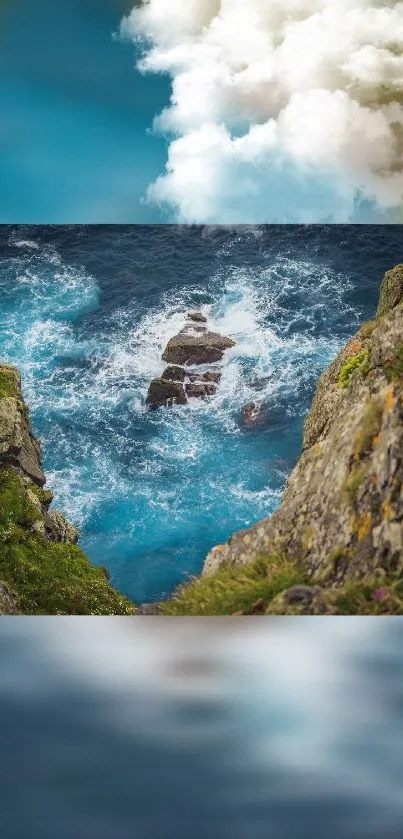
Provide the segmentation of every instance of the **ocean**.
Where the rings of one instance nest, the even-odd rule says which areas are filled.
[[[247,526],[276,510],[286,480],[301,451],[302,427],[320,374],[361,322],[374,316],[383,272],[402,260],[403,234],[400,226],[293,226],[219,227],[92,225],[5,225],[0,228],[0,357],[17,365],[23,374],[23,393],[30,407],[34,431],[41,439],[48,484],[55,494],[55,504],[81,530],[80,544],[93,563],[108,566],[114,586],[137,602],[150,602],[169,596],[179,583],[200,572],[208,549],[226,540],[234,530]],[[148,412],[144,404],[150,380],[164,370],[161,355],[167,341],[183,326],[187,309],[202,307],[213,329],[236,339],[236,346],[226,353],[217,394],[207,401],[191,400],[188,405]],[[265,426],[247,430],[242,423],[242,406],[253,401],[265,402],[268,410]]]

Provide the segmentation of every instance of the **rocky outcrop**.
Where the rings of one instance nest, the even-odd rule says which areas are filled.
[[[195,371],[193,368],[217,363],[222,360],[225,350],[235,345],[235,341],[217,333],[209,332],[205,325],[207,318],[200,312],[189,312],[187,317],[191,322],[185,325],[183,329],[169,341],[161,359],[169,364],[160,377],[151,381],[146,400],[147,407],[153,409],[163,406],[171,406],[175,404],[186,404],[189,398],[200,398],[204,399],[214,395],[221,376],[219,370]]]
[[[44,489],[45,477],[42,467],[40,444],[32,432],[28,409],[22,396],[20,374],[15,368],[6,364],[0,364],[0,614],[28,613],[33,614],[135,614],[135,606],[113,589],[101,569],[93,567],[77,544],[79,534],[77,529],[67,521],[60,511],[49,509],[53,499],[52,492]]]
[[[287,484],[279,509],[271,516],[233,535],[226,544],[213,548],[206,559],[202,578],[194,583],[194,592],[202,590],[204,604],[226,574],[234,581],[249,575],[256,600],[256,563],[262,578],[258,585],[271,591],[265,600],[265,614],[403,614],[403,264],[387,273],[384,279],[376,319],[362,326],[321,377],[304,429],[302,455]],[[178,594],[174,613],[180,614],[180,603],[191,603],[189,591]],[[285,576],[290,574],[290,563],[298,572],[296,584],[285,586]],[[267,585],[283,575],[280,591]]]

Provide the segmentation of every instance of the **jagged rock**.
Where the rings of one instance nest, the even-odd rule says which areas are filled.
[[[14,596],[10,593],[8,589],[4,584],[0,583],[0,615],[18,615],[18,605],[16,600]]]
[[[381,288],[381,292],[379,304],[377,312],[377,317],[383,316],[386,312],[391,310],[394,306],[398,305],[402,298],[403,294],[403,264],[399,264],[394,268],[387,272],[384,277]]]
[[[195,325],[194,322],[186,325],[182,328],[178,334],[183,335],[183,334],[193,336],[198,336],[202,334],[206,334],[208,330],[207,331],[207,326],[203,325]]]
[[[77,544],[79,536],[79,530],[68,522],[60,511],[56,510],[45,513],[45,526],[48,536],[55,542]]]
[[[214,383],[204,382],[188,382],[185,387],[186,393],[188,397],[199,398],[205,398],[214,395],[216,392],[216,386]]]
[[[206,331],[204,334],[197,335],[193,335],[186,333],[180,333],[172,338],[169,342],[163,354],[162,359],[169,363],[181,365],[183,364],[194,365],[214,363],[221,360],[224,354],[225,350],[235,345],[235,341],[231,339],[218,334]]]
[[[181,382],[161,378],[152,380],[150,384],[146,401],[146,405],[151,408],[155,408],[163,406],[169,406],[175,404],[186,404],[187,400],[184,388]]]
[[[179,382],[184,382],[188,375],[187,371],[183,368],[178,366],[172,366],[166,367],[161,376],[161,379],[170,381]]]
[[[301,563],[310,584],[324,588],[326,592],[380,575],[399,575],[403,573],[403,267],[399,266],[386,274],[382,287],[377,318],[361,327],[321,377],[304,429],[303,452],[288,481],[279,509],[271,516],[240,532],[233,534],[227,544],[212,550],[205,561],[204,574],[214,573],[224,562],[243,566],[271,552],[279,552],[291,561]]]
[[[187,318],[192,321],[200,323],[205,323],[207,322],[207,318],[199,311],[189,311],[187,314]]]
[[[21,394],[21,378],[17,370],[10,365],[0,364],[0,458],[2,462],[7,462],[18,467],[38,485],[43,486],[45,482],[45,478],[42,468],[40,446],[31,431],[28,411]]]

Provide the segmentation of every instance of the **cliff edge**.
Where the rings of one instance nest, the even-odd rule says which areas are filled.
[[[112,588],[104,570],[93,566],[78,546],[78,530],[69,523],[59,511],[50,509],[53,497],[51,492],[44,489],[45,477],[42,469],[40,443],[32,433],[28,409],[21,392],[21,378],[19,372],[8,364],[0,363],[0,615],[31,614],[64,614],[77,615],[134,614],[136,610],[132,603]]]
[[[375,319],[362,325],[321,377],[304,428],[302,455],[287,484],[279,509],[271,516],[232,536],[227,544],[216,546],[207,556],[202,577],[180,587],[171,601],[160,605],[164,614],[403,614],[403,264],[386,273],[382,284],[379,305]]]

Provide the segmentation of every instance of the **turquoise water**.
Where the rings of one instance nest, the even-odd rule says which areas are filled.
[[[211,228],[112,226],[4,227],[0,238],[0,355],[18,364],[22,371],[24,394],[31,407],[34,427],[42,440],[45,468],[57,505],[81,528],[81,544],[94,563],[107,565],[117,587],[138,602],[167,596],[182,579],[199,572],[208,549],[276,509],[286,478],[300,453],[302,425],[319,375],[360,322],[374,315],[382,272],[401,260],[403,235],[397,226]],[[235,338],[237,345],[226,353],[220,385],[214,399],[149,413],[144,406],[149,380],[163,371],[161,355],[167,341],[183,325],[186,309],[200,306],[207,313],[211,327]],[[268,404],[267,425],[257,431],[245,431],[241,422],[242,405],[255,400]]]

